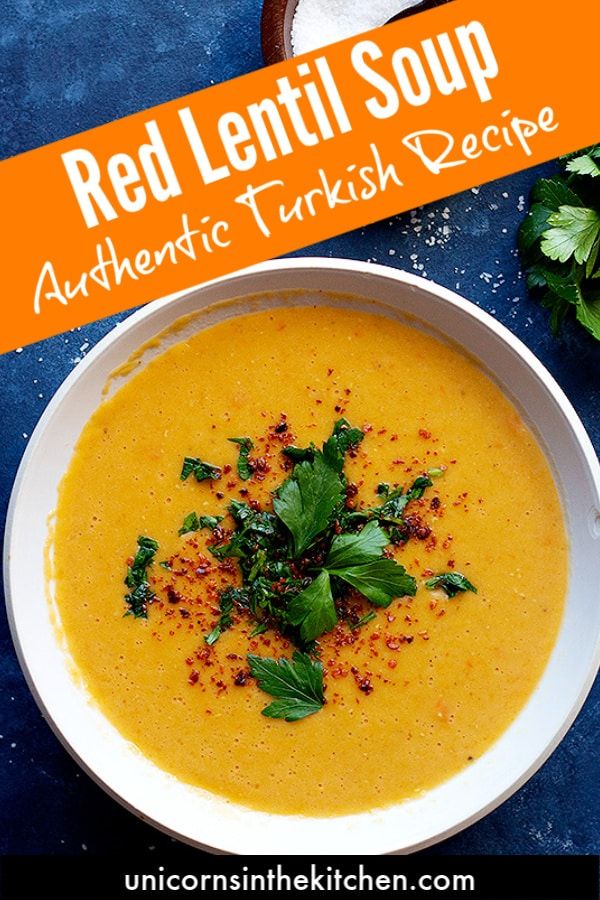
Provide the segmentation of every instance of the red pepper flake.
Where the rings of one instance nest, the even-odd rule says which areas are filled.
[[[245,686],[249,677],[249,673],[244,670],[239,670],[237,674],[235,675],[234,680],[234,684],[237,686]]]
[[[332,676],[331,677],[335,679],[344,678],[348,676],[348,670],[341,665],[338,665],[329,669],[327,674]]]
[[[439,510],[441,506],[441,502],[440,497],[436,496],[431,499],[430,506],[432,510]]]
[[[397,661],[393,659],[390,659],[387,664],[390,669],[395,669],[397,666]]]
[[[176,604],[180,602],[184,599],[182,595],[177,591],[170,584],[166,586],[166,591],[168,602],[172,604]]]
[[[431,432],[426,429],[422,428],[420,428],[418,433],[421,438],[425,440],[429,440],[431,437]]]
[[[426,540],[431,534],[431,527],[425,523],[418,514],[413,514],[404,518],[408,528],[409,536],[414,537],[421,541]]]
[[[225,475],[229,474],[232,470],[232,466],[229,464],[225,464],[222,470]]]
[[[359,679],[357,683],[359,690],[367,695],[373,692],[374,689],[370,679],[366,676]]]
[[[195,669],[193,669],[190,673],[190,674],[188,678],[188,683],[192,686],[196,684],[198,682],[199,678],[199,672]]]

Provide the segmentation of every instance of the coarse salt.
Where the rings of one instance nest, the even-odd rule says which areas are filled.
[[[305,53],[383,25],[393,16],[417,5],[422,0],[299,0],[293,20],[291,37],[294,55]]]

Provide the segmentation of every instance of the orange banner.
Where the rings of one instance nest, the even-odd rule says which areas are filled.
[[[551,16],[547,0],[507,0],[497,4],[458,0],[450,4],[307,55],[230,81],[0,163],[5,232],[1,248],[5,304],[0,353],[94,320],[527,167],[600,140],[600,120],[584,86],[597,83],[597,32],[587,24],[597,16],[597,0],[579,0],[577,16]]]

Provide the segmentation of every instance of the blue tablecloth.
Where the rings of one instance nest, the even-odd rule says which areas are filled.
[[[10,156],[260,67],[259,21],[261,0],[77,0],[4,0],[0,30],[0,157]],[[314,246],[299,253],[371,260],[418,273],[463,294],[501,320],[534,351],[558,380],[576,407],[598,450],[600,446],[600,410],[599,397],[600,347],[581,328],[570,323],[558,341],[548,334],[547,314],[528,297],[515,250],[516,231],[538,168]],[[23,681],[3,613],[0,622],[0,853],[58,853],[161,851],[173,846],[171,840],[139,821],[103,793],[73,762],[44,723]],[[567,853],[598,852],[600,822],[597,783],[599,749],[600,692],[597,688],[559,749],[523,789],[483,820],[428,853]],[[2,461],[0,469],[0,529],[17,466],[36,422],[61,381],[122,315],[0,357],[0,420],[2,431]]]

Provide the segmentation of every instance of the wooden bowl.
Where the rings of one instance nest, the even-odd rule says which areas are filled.
[[[292,36],[292,26],[294,16],[299,0],[264,0],[261,18],[261,38],[263,57],[267,66],[293,57]],[[422,0],[418,5],[396,15],[390,22],[442,5],[451,0]]]

